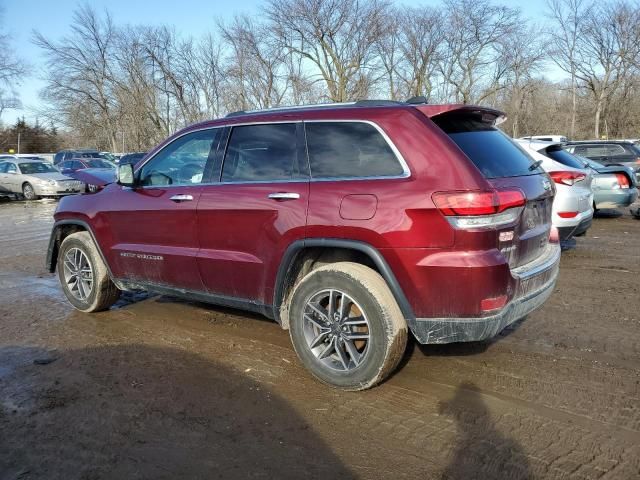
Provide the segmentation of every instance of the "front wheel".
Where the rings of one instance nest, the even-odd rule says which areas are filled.
[[[33,187],[30,183],[25,183],[22,188],[22,192],[24,199],[30,201],[39,199],[38,198],[38,196],[37,196]]]
[[[407,339],[407,326],[396,301],[383,278],[375,271],[363,265],[349,262],[339,262],[313,270],[300,281],[292,294],[290,308],[290,334],[295,351],[302,362],[316,378],[329,385],[347,390],[364,390],[381,382],[396,368],[405,351]]]
[[[66,297],[75,308],[84,312],[95,312],[108,309],[119,298],[120,292],[110,279],[107,269],[89,233],[85,232],[77,232],[66,237],[61,244],[57,261],[57,268],[59,279]]]

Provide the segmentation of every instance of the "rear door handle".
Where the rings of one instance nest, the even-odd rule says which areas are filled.
[[[289,200],[299,199],[300,198],[300,194],[293,192],[276,192],[268,195],[268,198],[271,199],[280,201]]]
[[[189,201],[193,201],[193,197],[192,195],[184,194],[178,194],[171,197],[170,196],[170,200],[177,203]]]

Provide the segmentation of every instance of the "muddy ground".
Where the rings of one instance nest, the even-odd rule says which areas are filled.
[[[298,363],[286,332],[260,316],[157,296],[129,296],[108,312],[91,315],[75,312],[65,299],[54,276],[46,272],[43,263],[55,202],[0,202],[0,479],[200,478],[445,478],[449,479],[534,478],[640,479],[640,222],[625,214],[597,218],[587,237],[577,239],[577,248],[564,253],[557,291],[543,308],[490,342],[426,347],[412,345],[399,371],[387,383],[364,393],[341,393],[315,382]]]

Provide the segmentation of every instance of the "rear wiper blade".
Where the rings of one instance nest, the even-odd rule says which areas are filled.
[[[536,160],[538,161],[534,161],[534,163],[529,167],[529,171],[533,171],[537,169],[543,162],[542,160]]]

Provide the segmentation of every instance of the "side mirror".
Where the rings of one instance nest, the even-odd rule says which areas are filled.
[[[117,172],[117,184],[128,187],[135,187],[135,177],[133,167],[134,166],[130,164],[127,163],[118,165]]]

